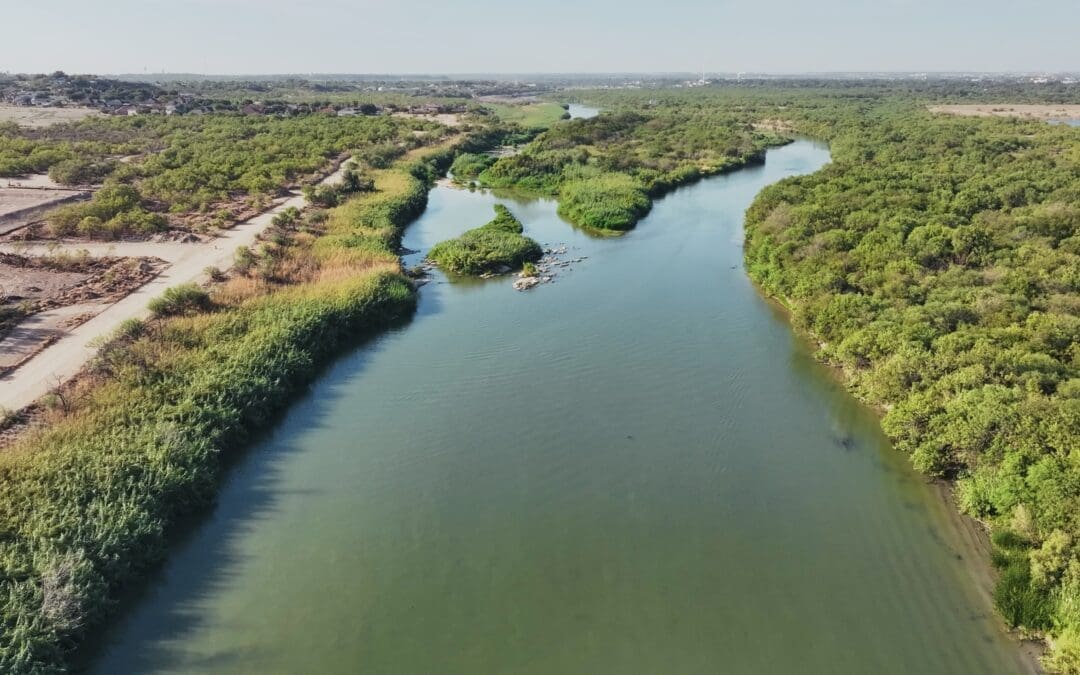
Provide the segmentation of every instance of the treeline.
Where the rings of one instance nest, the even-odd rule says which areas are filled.
[[[785,181],[764,191],[747,214],[747,259],[751,276],[791,307],[797,324],[818,338],[822,358],[843,368],[855,392],[886,411],[882,427],[921,471],[956,480],[961,509],[993,525],[995,560],[1001,571],[994,600],[1010,625],[1051,635],[1050,667],[1068,673],[1080,672],[1080,139],[1073,129],[1017,120],[947,118],[887,101],[862,112],[856,106],[833,109],[828,116],[804,115],[805,128],[827,131],[834,149],[834,164],[814,175]]]
[[[560,196],[560,214],[578,225],[605,230],[629,230],[650,209],[652,199],[681,184],[760,160],[766,147],[784,142],[788,139],[770,131],[758,131],[745,124],[733,124],[731,113],[720,110],[671,108],[657,111],[621,110],[588,119],[573,120],[554,125],[516,155],[505,157],[481,169],[483,162],[473,159],[461,167],[466,175],[489,187],[513,187]]]
[[[925,105],[944,102],[1080,102],[1080,86],[1063,84],[967,83],[958,81],[838,83],[803,81],[783,86],[762,82],[690,90],[602,91],[583,93],[591,103],[612,111],[727,116],[732,125],[791,130],[829,140],[834,162],[815,174],[783,181],[764,190],[747,213],[746,257],[749,274],[790,308],[796,325],[817,338],[821,358],[843,369],[852,391],[884,412],[883,429],[923,473],[955,480],[960,508],[991,525],[995,564],[1000,570],[994,601],[1009,625],[1050,638],[1046,664],[1055,671],[1080,674],[1080,136],[1075,128],[1011,118],[964,118],[930,114]]]

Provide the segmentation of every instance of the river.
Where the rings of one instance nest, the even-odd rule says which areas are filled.
[[[343,355],[228,473],[217,506],[170,554],[167,563],[103,638],[92,668],[97,673],[160,672],[438,674],[981,674],[1017,673],[1027,664],[995,616],[974,572],[975,544],[949,506],[884,439],[874,413],[853,400],[792,332],[783,315],[759,295],[742,268],[742,215],[759,189],[786,176],[811,172],[828,161],[826,147],[803,140],[768,152],[767,164],[699,182],[659,199],[650,215],[625,237],[596,238],[559,220],[551,200],[522,200],[439,186],[425,214],[406,231],[405,246],[419,250],[491,219],[493,203],[504,203],[524,222],[527,234],[578,259],[551,284],[516,293],[507,278],[451,282],[439,274],[421,290],[418,310],[411,322]]]

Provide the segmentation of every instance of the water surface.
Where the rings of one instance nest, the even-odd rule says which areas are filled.
[[[572,119],[586,119],[594,117],[598,115],[600,111],[598,108],[583,105],[574,103],[568,104],[568,111]]]
[[[521,294],[506,279],[450,283],[440,275],[423,289],[413,321],[340,359],[229,474],[216,509],[175,552],[137,606],[109,633],[95,672],[225,673],[512,674],[1000,674],[1020,672],[1023,664],[973,579],[970,548],[944,503],[883,439],[876,417],[842,390],[749,282],[742,267],[742,215],[760,188],[785,176],[813,171],[829,158],[824,146],[800,142],[769,152],[767,164],[697,183],[658,201],[650,215],[625,237],[600,239],[560,221],[550,200],[519,201],[444,187],[434,190],[429,209],[407,232],[405,246],[419,250],[491,219],[493,202],[507,203],[533,237],[578,259],[553,283]]]

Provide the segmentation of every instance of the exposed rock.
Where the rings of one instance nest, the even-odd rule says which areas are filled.
[[[522,291],[533,288],[541,283],[540,278],[533,276],[531,277],[525,277],[517,279],[513,283],[513,287],[515,290]]]

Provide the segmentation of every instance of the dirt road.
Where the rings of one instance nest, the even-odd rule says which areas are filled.
[[[107,244],[73,244],[67,247],[73,250],[86,249],[92,254],[122,256],[152,255],[167,260],[171,264],[157,277],[121,300],[109,306],[93,318],[63,334],[51,345],[0,379],[0,410],[18,411],[46,394],[60,382],[73,377],[96,354],[95,339],[111,334],[126,319],[147,317],[149,313],[147,306],[150,300],[162,294],[167,288],[185,283],[206,281],[205,268],[227,269],[232,267],[235,250],[241,246],[251,246],[277,213],[291,206],[302,208],[307,204],[303,195],[295,194],[289,198],[278,200],[272,208],[255,217],[222,232],[220,236],[207,242],[188,244],[171,243],[119,242]],[[23,245],[2,245],[0,250],[25,254],[35,251]],[[343,166],[323,180],[323,184],[339,182],[344,171]],[[0,354],[15,348],[0,340]],[[47,252],[42,246],[40,253]]]

